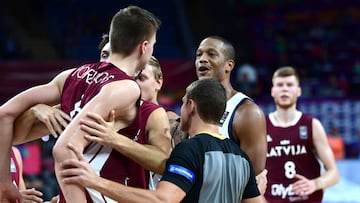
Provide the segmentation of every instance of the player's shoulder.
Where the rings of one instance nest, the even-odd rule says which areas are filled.
[[[75,69],[76,68],[72,68],[64,70],[59,73],[54,77],[53,82],[60,83],[58,84],[63,84],[65,81],[69,76]]]
[[[162,108],[160,105],[152,102],[151,101],[141,100],[141,102],[140,109],[155,108],[155,109],[158,108]]]
[[[241,92],[234,92],[232,97],[229,98],[227,102],[228,103],[234,103],[234,101],[237,105],[237,111],[242,110],[253,110],[260,109],[260,107],[256,104],[252,98]]]
[[[254,101],[250,100],[247,99],[242,102],[241,105],[238,106],[236,110],[236,114],[239,116],[258,116],[265,117],[265,116],[262,110]]]
[[[133,80],[129,79],[118,79],[120,80],[115,80],[108,83],[104,85],[104,87],[109,88],[113,88],[126,90],[131,91],[136,90],[140,90],[140,88],[137,83]]]
[[[154,106],[153,105],[150,109],[149,107],[150,115],[150,116],[154,118],[164,120],[162,119],[168,120],[166,112],[164,108],[158,105]]]
[[[167,117],[165,109],[160,105],[152,102],[150,101],[141,100],[139,111],[140,115],[144,118],[148,118],[147,117],[151,118],[150,120],[160,121],[161,120],[166,119],[167,121]]]
[[[309,114],[303,113],[305,112],[300,112],[301,114],[300,120],[305,123],[313,124],[316,123],[315,125],[320,124],[319,118],[318,120],[316,117],[315,117]]]
[[[314,117],[310,116],[313,128],[323,128],[323,126],[320,120]]]
[[[140,89],[136,82],[132,80],[129,80],[125,79],[127,80],[123,80],[113,81],[108,83],[102,86],[100,92],[97,94],[109,98],[121,98],[126,100],[130,100],[134,99],[138,100],[140,96]],[[126,95],[125,97],[123,96]]]

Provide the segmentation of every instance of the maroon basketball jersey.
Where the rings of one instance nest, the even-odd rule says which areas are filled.
[[[135,139],[135,141],[141,144],[147,144],[147,140],[146,127],[147,121],[151,113],[155,110],[159,108],[160,108],[160,106],[151,102],[147,101],[142,101],[139,108],[140,124],[141,127],[138,135]],[[140,188],[148,189],[149,181],[149,171],[145,169],[141,166],[135,162],[131,161],[129,165],[130,178],[127,185]]]
[[[127,75],[127,74],[110,63],[102,62],[98,63],[84,65],[74,70],[65,81],[61,98],[61,107],[63,111],[69,114],[72,118],[77,115],[81,108],[99,92],[103,86],[113,81],[126,80],[133,80],[133,78]],[[129,167],[131,160],[111,148],[95,143],[91,143],[84,151],[84,156],[89,162],[95,172],[102,177],[123,184],[127,184],[128,181],[133,179],[130,174]],[[139,116],[127,127],[118,132],[134,140],[140,128],[140,119]],[[87,202],[116,202],[96,191],[87,189]],[[61,194],[60,197],[60,203],[66,202]]]
[[[311,179],[315,178],[320,176],[320,165],[313,151],[314,148],[312,139],[312,117],[303,114],[300,119],[295,125],[287,127],[278,127],[273,125],[268,116],[266,117],[267,133],[268,150],[266,164],[268,182],[265,197],[269,203],[303,202],[310,203],[321,202],[323,194],[323,190],[315,192],[311,195],[301,197],[295,194],[291,190],[292,184],[296,181],[295,174],[299,174]]]
[[[84,65],[76,69],[69,75],[64,84],[63,90],[61,96],[61,109],[68,114],[73,118],[85,104],[95,96],[101,89],[105,85],[111,82],[115,81],[128,79],[129,80],[133,80],[133,78],[129,76],[124,72],[110,63],[102,62],[97,63]]]
[[[16,158],[13,150],[11,150],[11,160],[10,171],[11,173],[12,181],[16,186],[17,188],[19,185],[19,178],[20,176],[19,171],[19,167],[18,162]]]

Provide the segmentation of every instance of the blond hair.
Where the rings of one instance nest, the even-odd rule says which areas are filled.
[[[153,56],[151,56],[150,60],[148,62],[149,65],[152,66],[153,71],[154,75],[156,81],[158,81],[158,80],[163,78],[163,75],[159,61]]]
[[[300,79],[298,74],[296,70],[295,69],[295,68],[288,66],[284,67],[282,67],[276,70],[273,75],[272,80],[274,80],[274,78],[278,77],[282,77],[295,76],[296,80],[297,78],[298,83],[300,83]]]

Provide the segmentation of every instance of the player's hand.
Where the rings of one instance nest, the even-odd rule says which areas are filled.
[[[57,203],[59,199],[59,195],[55,195],[57,196],[52,197],[50,201],[46,201],[43,203]]]
[[[43,201],[43,199],[41,198],[43,194],[39,191],[34,188],[30,189],[22,190],[20,191],[23,201],[23,203],[42,203]]]
[[[92,169],[90,165],[78,148],[71,144],[68,144],[68,148],[73,151],[77,158],[78,159],[70,159],[66,160],[61,163],[61,169],[60,175],[63,179],[64,184],[76,184],[85,187],[91,187],[97,184],[97,178],[99,178],[95,172]]]
[[[117,139],[121,139],[121,138],[114,127],[115,123],[115,112],[114,110],[110,112],[109,118],[109,122],[105,121],[99,114],[88,112],[87,117],[88,119],[80,121],[81,125],[81,129],[87,133],[88,134],[84,136],[87,140],[96,142],[103,145],[109,146],[113,146],[116,142]]]
[[[262,195],[265,193],[267,186],[267,174],[268,172],[265,168],[261,173],[256,176],[256,180],[257,184],[259,190]]]
[[[296,174],[295,177],[298,180],[293,184],[292,188],[292,192],[300,196],[304,196],[312,194],[316,189],[316,186],[314,181],[310,180],[303,176],[299,174]]]
[[[1,182],[0,185],[0,202],[3,203],[23,203],[20,192],[19,191],[15,186],[13,183],[9,182],[7,183]]]
[[[60,135],[71,120],[70,116],[58,108],[57,107],[53,107],[43,104],[37,104],[31,108],[31,110],[38,120],[42,122],[46,125],[50,132],[55,138],[59,136]]]

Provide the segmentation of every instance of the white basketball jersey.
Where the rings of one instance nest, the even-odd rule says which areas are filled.
[[[246,100],[250,100],[252,101],[253,100],[244,94],[239,92],[238,92],[227,101],[226,108],[223,116],[221,119],[219,129],[219,133],[227,137],[228,138],[233,139],[232,130],[232,121],[235,114],[237,108],[242,102]]]

